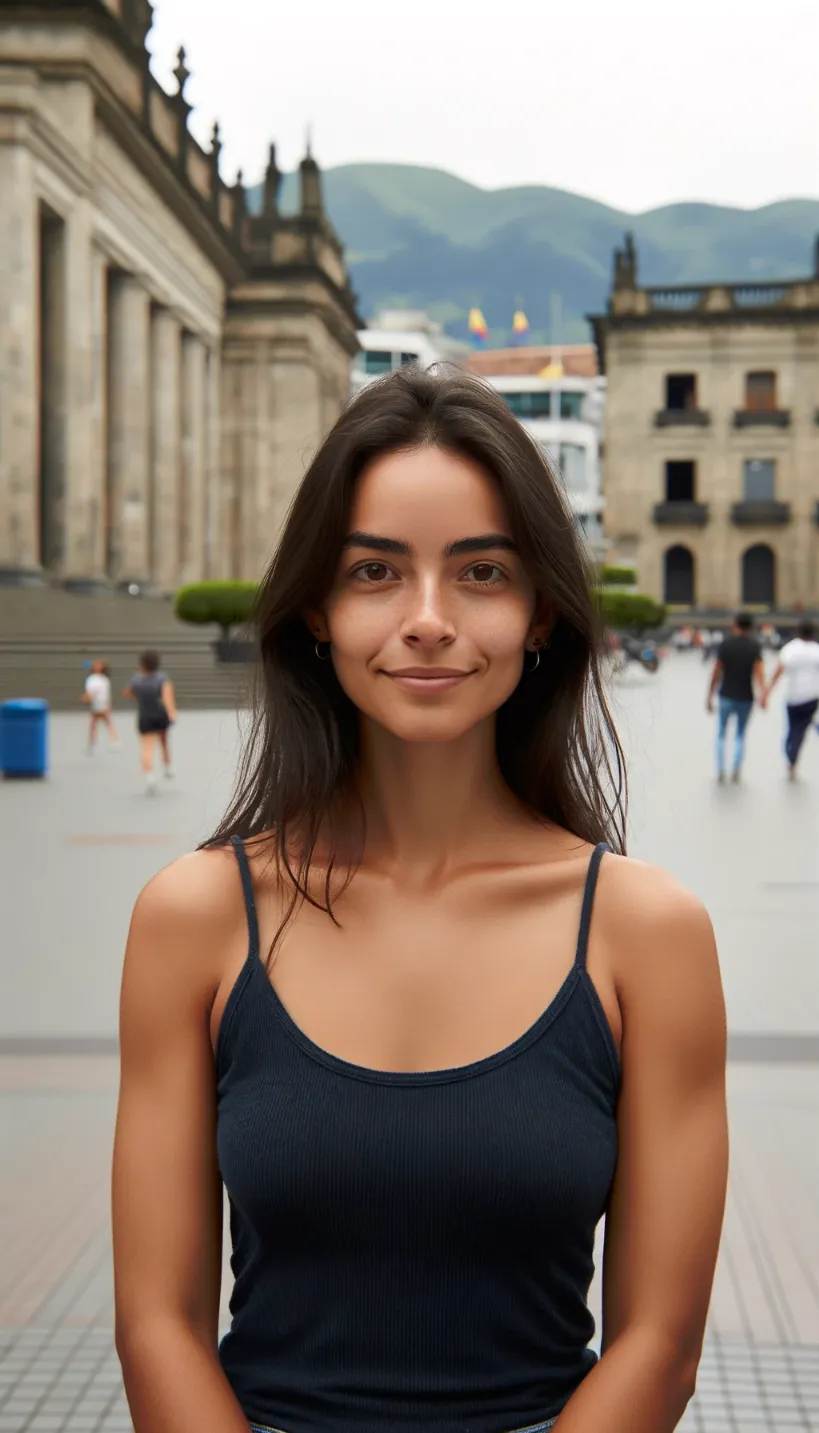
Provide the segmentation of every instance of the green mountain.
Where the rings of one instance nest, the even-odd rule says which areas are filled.
[[[486,191],[443,171],[411,165],[350,164],[323,172],[326,208],[343,241],[362,313],[369,317],[382,307],[424,308],[457,337],[465,337],[468,308],[477,304],[486,316],[492,345],[508,341],[514,308],[522,305],[530,321],[530,342],[590,340],[585,314],[605,306],[614,249],[627,229],[635,232],[641,281],[650,284],[777,279],[810,273],[814,239],[819,229],[819,200],[789,200],[751,210],[700,203],[677,203],[634,215],[565,191],[539,185]],[[295,208],[298,182],[291,174],[282,182],[282,210]],[[562,313],[561,332],[550,334],[550,314]],[[259,188],[248,195],[252,208],[261,201]],[[558,310],[550,296],[561,296]]]

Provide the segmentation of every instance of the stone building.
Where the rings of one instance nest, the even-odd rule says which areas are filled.
[[[673,605],[729,610],[741,604],[782,609],[819,608],[819,240],[815,249],[813,274],[799,280],[654,288],[639,285],[634,241],[628,235],[624,248],[615,254],[614,282],[605,315],[591,317],[602,370],[608,378],[605,429],[605,528],[611,559],[636,563],[640,587]]]
[[[300,210],[293,216],[278,211],[279,174],[273,149],[265,178],[262,213],[249,215],[241,175],[232,186],[221,179],[219,126],[206,153],[189,133],[184,52],[180,52],[175,93],[169,96],[151,75],[146,41],[153,14],[148,0],[66,0],[48,6],[0,1],[0,580],[9,583],[55,580],[82,587],[139,582],[163,591],[199,577],[254,576],[260,571],[309,456],[345,401],[359,322],[338,239],[323,211],[319,169],[309,152],[300,166]]]

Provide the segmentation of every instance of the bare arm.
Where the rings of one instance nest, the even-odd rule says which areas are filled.
[[[663,873],[609,858],[600,885],[611,893],[612,968],[623,970],[618,982],[623,1018],[623,1080],[618,1114],[619,1156],[605,1239],[603,1355],[559,1416],[561,1433],[673,1433],[694,1390],[722,1224],[727,1174],[727,1128],[724,1086],[726,1050],[725,1017],[716,952],[709,920],[697,902]]]
[[[161,691],[161,701],[166,710],[171,721],[175,722],[177,718],[177,711],[174,687],[171,681],[167,680],[163,683]]]
[[[217,954],[230,947],[233,900],[224,885],[223,853],[206,852],[187,857],[162,872],[142,891],[133,916],[126,954],[121,999],[121,1082],[113,1166],[113,1218],[117,1349],[136,1433],[175,1433],[190,1427],[200,1433],[248,1433],[248,1424],[220,1366],[216,1347],[221,1274],[221,1185],[216,1157],[215,1077],[207,1017],[219,974]]]
[[[722,663],[717,656],[712,671],[709,686],[707,700],[707,709],[713,712],[714,697],[722,681],[724,668]]]
[[[784,663],[780,660],[766,688],[764,676],[764,670],[762,662],[757,663],[754,669],[754,675],[761,693],[760,704],[766,706],[771,694],[784,674],[785,668]]]

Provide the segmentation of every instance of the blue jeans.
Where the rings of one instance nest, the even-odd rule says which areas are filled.
[[[808,730],[815,716],[819,702],[815,700],[787,706],[788,729],[785,745],[785,749],[787,760],[790,766],[795,767],[802,745]]]
[[[753,701],[741,701],[720,696],[719,701],[718,727],[716,749],[717,774],[724,775],[726,734],[729,722],[732,717],[736,720],[733,769],[735,773],[740,771],[744,753],[744,741],[746,728],[753,706]]]

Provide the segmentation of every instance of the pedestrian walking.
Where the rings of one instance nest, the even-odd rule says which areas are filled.
[[[554,471],[497,394],[471,375],[407,368],[364,390],[344,411],[307,469],[261,592],[257,618],[265,678],[234,801],[212,839],[159,874],[140,895],[131,923],[121,995],[121,1080],[113,1175],[116,1337],[135,1433],[239,1433],[268,1428],[294,1433],[504,1433],[511,1429],[672,1433],[693,1391],[717,1252],[726,1186],[725,1017],[712,927],[698,902],[659,869],[623,858],[622,753],[606,703],[587,559]],[[606,1212],[606,1309],[599,1360],[588,1301],[596,1226]],[[229,1194],[233,1282],[230,1329],[218,1344],[223,1180]]]
[[[766,702],[779,682],[784,676],[787,725],[785,752],[789,780],[795,780],[800,753],[807,733],[819,707],[819,649],[814,622],[805,619],[799,624],[797,637],[782,646],[779,661],[766,691]]]
[[[169,728],[176,720],[176,703],[173,685],[161,667],[159,653],[148,649],[140,658],[138,671],[131,679],[123,695],[137,701],[140,757],[147,795],[156,794],[155,756],[157,743],[160,747],[165,778],[174,776],[169,741]]]
[[[733,623],[730,635],[723,640],[717,651],[708,691],[707,708],[710,714],[714,711],[715,697],[718,693],[718,722],[716,746],[717,781],[723,784],[726,774],[726,737],[730,723],[734,721],[734,743],[731,775],[734,782],[740,782],[745,746],[745,737],[755,698],[764,706],[765,686],[764,667],[760,645],[753,636],[753,622],[748,614],[740,613]]]
[[[105,726],[110,749],[118,750],[120,745],[112,715],[112,695],[109,669],[105,661],[99,659],[92,662],[91,671],[85,682],[81,701],[89,707],[89,724],[87,746],[87,753],[90,757],[94,753],[98,727]]]

